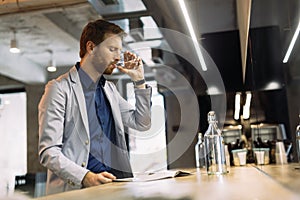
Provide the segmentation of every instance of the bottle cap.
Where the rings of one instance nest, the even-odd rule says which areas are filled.
[[[200,131],[198,134],[198,138],[202,138],[202,133]]]
[[[208,122],[212,121],[216,121],[216,116],[214,111],[210,111],[208,114]]]

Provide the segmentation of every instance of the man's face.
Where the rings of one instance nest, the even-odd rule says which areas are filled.
[[[110,75],[116,67],[115,63],[116,64],[120,59],[120,55],[122,47],[122,40],[120,36],[115,34],[108,34],[107,33],[106,38],[103,42],[98,45],[94,47],[92,57],[92,62],[98,72],[102,74],[106,74]]]

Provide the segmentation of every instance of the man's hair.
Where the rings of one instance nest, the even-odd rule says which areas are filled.
[[[122,38],[125,34],[124,30],[117,25],[101,19],[98,20],[94,21],[88,23],[84,28],[81,35],[80,42],[80,53],[79,51],[80,58],[83,58],[87,51],[86,48],[86,44],[88,41],[92,41],[95,45],[97,45],[104,41],[106,38],[106,34],[119,34]]]

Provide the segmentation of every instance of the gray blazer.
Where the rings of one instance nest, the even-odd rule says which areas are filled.
[[[83,90],[76,67],[74,66],[65,74],[56,79],[51,81],[46,85],[44,94],[39,104],[39,153],[40,163],[44,166],[48,168],[46,193],[50,194],[82,188],[81,182],[88,171],[87,165],[90,148],[90,142],[88,120]],[[113,83],[107,81],[104,88],[107,97],[110,103],[115,124],[117,139],[117,147],[113,150],[118,151],[118,158],[114,159],[115,164],[121,170],[131,173],[131,169],[125,141],[124,126],[142,131],[150,129],[151,123],[150,109],[151,99],[151,88],[141,89],[135,89],[136,107],[132,106],[124,99],[121,96]]]

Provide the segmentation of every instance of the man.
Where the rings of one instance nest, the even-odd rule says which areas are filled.
[[[87,24],[82,33],[80,41],[80,54],[81,60],[67,73],[48,83],[39,105],[39,154],[41,164],[48,168],[46,193],[50,194],[77,189],[84,187],[89,187],[110,182],[116,178],[132,177],[124,133],[124,126],[143,131],[149,129],[151,125],[150,106],[151,88],[145,84],[142,60],[134,54],[129,52],[124,52],[125,67],[117,66],[120,57],[124,32],[118,25],[102,20],[97,20]],[[113,83],[105,80],[103,74],[108,75],[112,73],[115,68],[124,73],[129,75],[135,86],[136,107],[132,106],[121,97]]]

